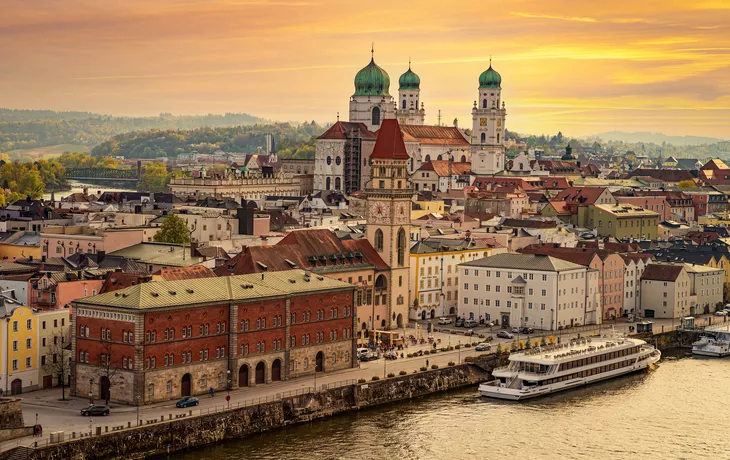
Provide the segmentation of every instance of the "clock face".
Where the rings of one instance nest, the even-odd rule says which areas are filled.
[[[480,126],[487,126],[487,119],[485,118],[480,118]]]
[[[388,206],[383,203],[376,203],[378,202],[370,204],[370,216],[377,218],[387,217],[390,211]]]
[[[501,127],[501,119],[498,119],[497,122],[497,126],[500,127]]]

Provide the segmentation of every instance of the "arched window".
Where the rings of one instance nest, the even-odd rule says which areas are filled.
[[[467,156],[463,155],[461,157],[461,162],[464,163],[467,161],[466,157]]]
[[[497,143],[501,142],[500,141],[500,135],[501,134],[497,133]]]
[[[374,107],[372,110],[372,124],[375,125],[380,125],[381,112],[379,107]]]
[[[487,99],[485,99],[487,98],[483,99],[482,108],[487,108]]]
[[[341,178],[337,177],[335,180],[335,190],[340,190],[341,188]]]
[[[486,143],[486,133],[481,133],[481,143],[484,144]]]
[[[440,155],[438,155],[437,158],[438,161],[441,161],[442,160],[442,156]]]
[[[375,233],[375,248],[377,251],[382,252],[383,248],[384,238],[382,230],[378,229],[377,229]]]
[[[327,165],[331,165],[332,161],[332,157],[330,156],[328,156],[326,160],[327,164]]]
[[[399,266],[404,266],[405,262],[406,238],[405,232],[403,228],[401,228],[398,233],[397,244],[397,252],[398,262],[397,262]]]
[[[326,184],[325,188],[326,190],[330,190],[331,188],[331,179],[332,178],[328,177],[326,179]]]
[[[431,161],[430,155],[426,155],[424,159],[425,162],[427,162]]]
[[[406,107],[406,101],[404,98],[402,101],[402,109],[405,109]]]
[[[341,165],[341,157],[339,156],[338,155],[335,159],[335,162],[337,166]]]

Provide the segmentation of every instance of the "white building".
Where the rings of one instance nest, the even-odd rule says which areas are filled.
[[[640,302],[641,296],[641,277],[647,265],[651,263],[651,258],[646,258],[642,257],[638,254],[621,254],[625,264],[624,275],[624,304],[623,308],[624,312],[633,313],[639,312],[641,304]]]
[[[678,318],[690,315],[692,306],[696,301],[696,296],[691,296],[691,282],[684,264],[677,265],[653,263],[646,267],[641,277],[641,316],[648,318]]]
[[[696,296],[696,304],[691,306],[690,315],[696,315],[713,312],[723,303],[723,288],[724,270],[703,265],[685,263],[684,265],[690,279],[691,287],[691,295]]]
[[[477,175],[494,175],[504,170],[505,164],[505,155],[504,136],[506,113],[505,105],[501,98],[501,75],[493,69],[490,62],[489,68],[480,75],[478,100],[474,102],[474,106],[472,110],[472,117],[473,121],[471,142],[473,150],[472,157],[472,172]]]
[[[371,132],[379,129],[383,120],[396,118],[395,110],[396,104],[389,92],[390,80],[388,73],[374,62],[374,55],[369,64],[358,72],[355,77],[355,93],[350,97],[349,112],[349,121],[355,123],[363,123]]]
[[[398,108],[395,113],[400,125],[423,125],[425,118],[425,110],[423,102],[420,99],[420,77],[411,70],[411,65],[409,61],[409,69],[399,77],[399,87]]]
[[[597,307],[598,283],[597,271],[583,266],[545,255],[506,253],[459,264],[459,314],[465,317],[497,322],[500,326],[526,326],[546,330],[554,330],[560,327],[584,325],[586,318],[596,316],[593,311]]]

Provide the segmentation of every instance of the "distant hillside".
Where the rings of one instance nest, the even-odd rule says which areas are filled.
[[[324,131],[324,127],[312,122],[299,125],[284,123],[260,124],[250,126],[220,127],[207,127],[185,130],[154,130],[136,131],[117,135],[92,149],[92,155],[104,155],[123,156],[127,158],[153,158],[164,156],[175,158],[181,153],[195,152],[202,153],[211,153],[219,149],[228,152],[255,153],[265,145],[265,138],[268,133],[273,135],[279,152],[284,158],[299,152],[298,158],[313,158],[315,138]]]
[[[219,127],[242,126],[267,123],[267,120],[243,113],[174,116],[170,114],[161,114],[155,117],[116,117],[85,112],[59,112],[40,110],[22,110],[0,109],[0,153],[11,152],[11,158],[25,159],[24,152],[30,149],[67,144],[83,145],[93,147],[118,134],[141,130],[165,130],[188,129],[203,127]]]
[[[724,141],[724,139],[706,137],[690,136],[669,136],[661,133],[635,132],[631,133],[618,131],[610,131],[593,135],[605,141],[616,141],[628,143],[653,143],[661,146],[664,142],[678,146],[687,146],[694,145],[713,144]]]

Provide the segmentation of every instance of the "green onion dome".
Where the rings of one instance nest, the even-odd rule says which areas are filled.
[[[493,69],[490,62],[489,68],[480,75],[479,79],[480,89],[491,88],[501,88],[501,75]]]
[[[411,70],[410,63],[408,70],[400,76],[399,81],[399,90],[420,90],[420,77],[415,73]]]
[[[390,80],[388,73],[382,68],[375,64],[374,59],[371,59],[370,63],[356,74],[354,81],[355,87],[355,96],[390,96],[389,92]]]

